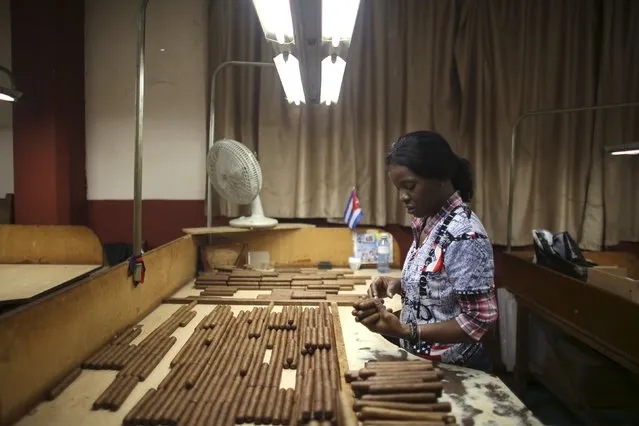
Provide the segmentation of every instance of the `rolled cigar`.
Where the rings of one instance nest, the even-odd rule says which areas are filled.
[[[420,403],[431,403],[437,401],[437,394],[433,392],[423,392],[419,393],[412,393],[380,394],[366,394],[361,396],[359,400],[366,401],[390,401],[397,402]]]
[[[297,342],[294,338],[289,341],[286,353],[286,361],[290,366],[295,360],[295,353],[298,347]]]
[[[194,311],[191,311],[183,318],[180,320],[179,325],[180,327],[184,327],[198,314]]]
[[[99,369],[107,369],[108,362],[110,359],[113,353],[119,349],[119,345],[108,345],[104,352],[94,361],[94,368]]]
[[[282,410],[281,415],[281,425],[289,425],[291,422],[291,417],[293,405],[293,399],[294,393],[292,388],[287,388],[286,391]]]
[[[317,340],[316,345],[317,343],[317,349],[321,350],[325,348],[324,326],[321,325],[316,328],[317,332]]]
[[[134,389],[138,382],[137,378],[131,375],[122,385],[118,392],[113,395],[110,409],[113,411],[117,411]]]
[[[362,422],[362,426],[445,426],[447,423],[436,421],[413,421],[405,420],[407,421],[389,420],[370,420]]]
[[[276,397],[273,411],[272,415],[271,424],[276,425],[281,425],[282,414],[285,396],[286,394],[286,390],[282,388],[276,388]]]
[[[395,393],[404,393],[427,392],[433,392],[441,396],[443,385],[441,382],[411,383],[404,383],[374,382],[369,384],[367,388],[365,388],[364,393],[378,394]],[[350,383],[352,387],[354,382]]]
[[[127,331],[117,338],[114,344],[119,345],[127,345],[131,343],[136,337],[140,335],[142,330],[141,326],[137,325]]]
[[[313,386],[313,418],[317,420],[322,420],[324,415],[324,398],[322,380],[322,371],[320,366],[316,366],[312,376]]]
[[[82,369],[80,368],[75,368],[56,385],[47,393],[47,399],[52,400],[56,398],[74,381],[81,375]]]
[[[188,408],[193,406],[190,400],[188,397],[186,392],[180,393],[180,398],[178,403],[175,407],[174,411],[170,412],[169,416],[172,421],[172,423],[179,424],[182,419],[186,417]]]
[[[398,381],[421,381],[423,382],[440,381],[441,379],[438,374],[431,371],[424,371],[422,372],[415,372],[413,375],[409,374],[403,373],[395,375],[387,375],[373,376],[363,379],[368,382],[375,382]]]
[[[359,376],[367,381],[384,381],[393,380],[397,381],[408,380],[414,380],[418,379],[421,381],[437,381],[441,380],[440,372],[432,371],[421,370],[413,372],[413,375],[401,373],[394,375],[376,375],[373,371],[373,375],[369,375],[368,372],[363,372],[360,370]]]
[[[178,339],[175,337],[171,337],[164,343],[156,354],[154,354],[150,361],[140,371],[137,375],[141,381],[145,380],[160,362],[176,341]]]
[[[179,401],[178,396],[178,392],[173,390],[163,389],[167,394],[166,403],[160,407],[156,416],[159,424],[169,424],[173,421],[168,417],[171,411]]]
[[[417,360],[395,361],[382,361],[372,360],[365,363],[365,368],[390,368],[397,367],[406,368],[406,366],[431,364],[432,366],[432,361],[428,360]]]
[[[300,411],[300,416],[302,420],[306,421],[310,420],[313,412],[313,407],[314,403],[313,396],[313,376],[314,374],[312,370],[309,370],[304,378],[302,396]]]
[[[154,388],[150,388],[144,395],[134,406],[124,418],[123,421],[123,425],[128,426],[134,423],[138,423],[140,419],[139,414],[146,404],[148,404],[150,400],[156,391]]]
[[[359,370],[348,370],[344,375],[345,381],[348,383],[361,379],[359,375]]]
[[[433,411],[450,412],[452,408],[450,402],[427,403],[423,404],[388,401],[375,401],[359,400],[354,403],[354,410],[359,411],[364,407],[372,407],[393,409],[397,410],[416,411]]]
[[[362,408],[358,416],[361,420],[402,420],[425,421],[439,421],[443,422],[450,416],[446,413],[436,412],[414,411],[396,410],[384,408],[370,407],[362,407]]]
[[[332,419],[334,414],[333,400],[334,396],[334,392],[331,386],[330,381],[325,378],[323,378],[321,385],[322,389],[323,399],[323,417],[328,420]]]
[[[114,369],[118,370],[122,368],[122,359],[126,354],[129,348],[129,345],[118,345],[116,350],[112,354],[110,359],[106,361],[106,366],[110,369]]]

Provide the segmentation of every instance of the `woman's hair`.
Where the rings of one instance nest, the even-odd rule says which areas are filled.
[[[455,154],[446,140],[436,132],[426,131],[415,131],[407,134],[399,138],[392,146],[386,157],[386,165],[399,165],[407,167],[414,173],[426,179],[450,180],[455,190],[459,192],[463,201],[470,202],[473,195],[473,181],[470,162],[466,159]]]

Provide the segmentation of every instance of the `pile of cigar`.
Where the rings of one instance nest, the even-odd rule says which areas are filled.
[[[103,369],[120,370],[114,380],[93,404],[93,409],[105,409],[116,411],[122,404],[133,390],[138,382],[145,380],[160,362],[177,340],[170,335],[179,327],[184,327],[195,317],[196,312],[191,309],[195,306],[195,302],[180,308],[175,312],[155,330],[148,335],[137,345],[130,344],[141,332],[141,327],[137,325],[126,330],[115,337],[81,365],[85,369]]]
[[[192,335],[171,362],[170,372],[156,389],[150,389],[144,396],[126,415],[122,424],[129,425],[146,424],[227,425],[247,423],[285,425],[316,419],[330,422],[335,413],[333,400],[339,388],[339,374],[335,353],[331,314],[327,304],[321,304],[319,308],[303,309],[299,307],[284,306],[281,312],[273,312],[273,303],[267,307],[241,311],[236,317],[229,306],[218,305],[200,321]],[[281,388],[282,369],[297,369],[295,388]]]
[[[345,374],[345,380],[349,382],[355,396],[354,409],[363,426],[380,426],[385,425],[408,426],[418,425],[441,426],[454,424],[456,420],[451,414],[451,406],[449,402],[438,402],[438,398],[441,397],[443,388],[441,372],[433,367],[432,362],[427,360],[417,360],[413,361],[370,361],[365,364],[365,368],[355,371],[350,371]]]
[[[236,268],[224,268],[209,272],[201,272],[195,280],[195,287],[202,290],[200,296],[231,296],[239,289],[246,290],[271,289],[291,289],[315,291],[323,291],[329,294],[336,294],[341,290],[353,290],[353,286],[359,284],[365,284],[366,279],[371,277],[357,276],[343,272],[328,271],[313,269],[285,269],[273,271],[264,271]]]

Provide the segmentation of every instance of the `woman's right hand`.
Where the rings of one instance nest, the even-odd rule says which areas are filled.
[[[380,276],[375,278],[371,284],[368,289],[368,296],[375,298],[392,298],[396,294],[401,294],[401,279],[393,278],[385,276]]]

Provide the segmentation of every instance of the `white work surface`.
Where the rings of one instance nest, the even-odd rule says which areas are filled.
[[[29,299],[60,286],[101,267],[101,265],[71,265],[65,264],[61,265],[47,264],[0,264],[0,303],[18,301]]]
[[[18,422],[16,426],[64,426],[73,425],[112,426],[121,425],[124,417],[150,388],[157,387],[169,371],[169,364],[190,336],[196,326],[216,305],[202,305],[194,307],[197,315],[186,327],[177,329],[173,334],[178,340],[161,362],[144,382],[140,382],[118,411],[91,410],[92,404],[116,377],[117,371],[104,371],[86,370],[60,395],[54,401],[42,403]],[[441,364],[439,368],[444,372],[444,393],[441,400],[452,402],[452,414],[456,416],[458,424],[489,425],[542,425],[514,394],[504,384],[499,378],[480,371]],[[369,360],[418,359],[354,321],[349,307],[339,307],[339,314],[344,337],[349,369],[359,369]],[[132,343],[137,344],[182,305],[163,304],[141,321],[142,333]],[[295,387],[295,370],[283,370],[281,388]],[[180,297],[198,293],[190,282],[173,296]],[[234,297],[251,297],[268,291],[243,291]],[[246,306],[231,306],[234,313],[254,308]],[[397,297],[386,304],[397,309],[401,303]],[[355,289],[352,293],[363,293],[366,288],[362,285]],[[266,351],[265,362],[270,358],[270,351]],[[280,311],[282,306],[274,306],[273,311]],[[364,270],[362,274],[372,274],[371,270]],[[398,272],[394,270],[390,275],[397,276]]]

